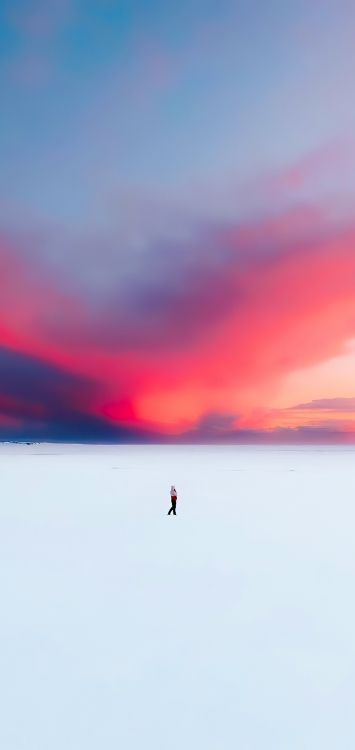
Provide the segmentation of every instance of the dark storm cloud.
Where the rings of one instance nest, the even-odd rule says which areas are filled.
[[[78,392],[87,397],[95,392],[95,384],[88,379],[82,378],[34,357],[5,348],[0,347],[0,393],[23,400],[35,401],[52,410],[61,409],[70,399],[74,400]]]
[[[133,441],[138,439],[140,433],[110,422],[98,416],[90,414],[88,410],[89,399],[97,393],[98,387],[96,383],[87,378],[75,375],[39,359],[1,347],[0,352],[0,415],[14,419],[14,425],[0,424],[0,435],[2,439],[17,438],[45,440],[112,441]]]

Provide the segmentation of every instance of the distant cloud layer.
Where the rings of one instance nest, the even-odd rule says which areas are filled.
[[[355,413],[355,398],[347,398],[337,397],[339,398],[320,399],[316,399],[309,403],[302,404],[292,407],[293,409],[298,410],[314,410],[335,411],[337,412],[342,411],[346,412]]]

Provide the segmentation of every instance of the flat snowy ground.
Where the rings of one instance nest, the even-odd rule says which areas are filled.
[[[0,450],[1,509],[0,514],[0,748],[7,750],[351,750],[355,748],[355,453],[353,449],[311,448],[120,447],[2,446]],[[175,483],[179,493],[177,517],[167,517],[170,483]]]

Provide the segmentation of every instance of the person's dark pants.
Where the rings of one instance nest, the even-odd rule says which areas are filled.
[[[172,506],[168,513],[169,516],[172,511],[175,516],[176,514],[176,499],[174,498],[171,499]]]

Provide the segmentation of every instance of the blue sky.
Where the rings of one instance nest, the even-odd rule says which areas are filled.
[[[280,169],[323,144],[343,136],[352,129],[354,112],[350,105],[354,12],[350,3],[264,2],[181,2],[175,5],[158,2],[81,2],[53,0],[48,3],[3,3],[1,13],[1,39],[3,110],[1,131],[2,155],[1,193],[38,218],[85,223],[94,206],[99,210],[113,191],[127,184],[143,190],[184,189],[186,182],[200,180],[212,181],[234,172],[240,180],[268,169]]]

